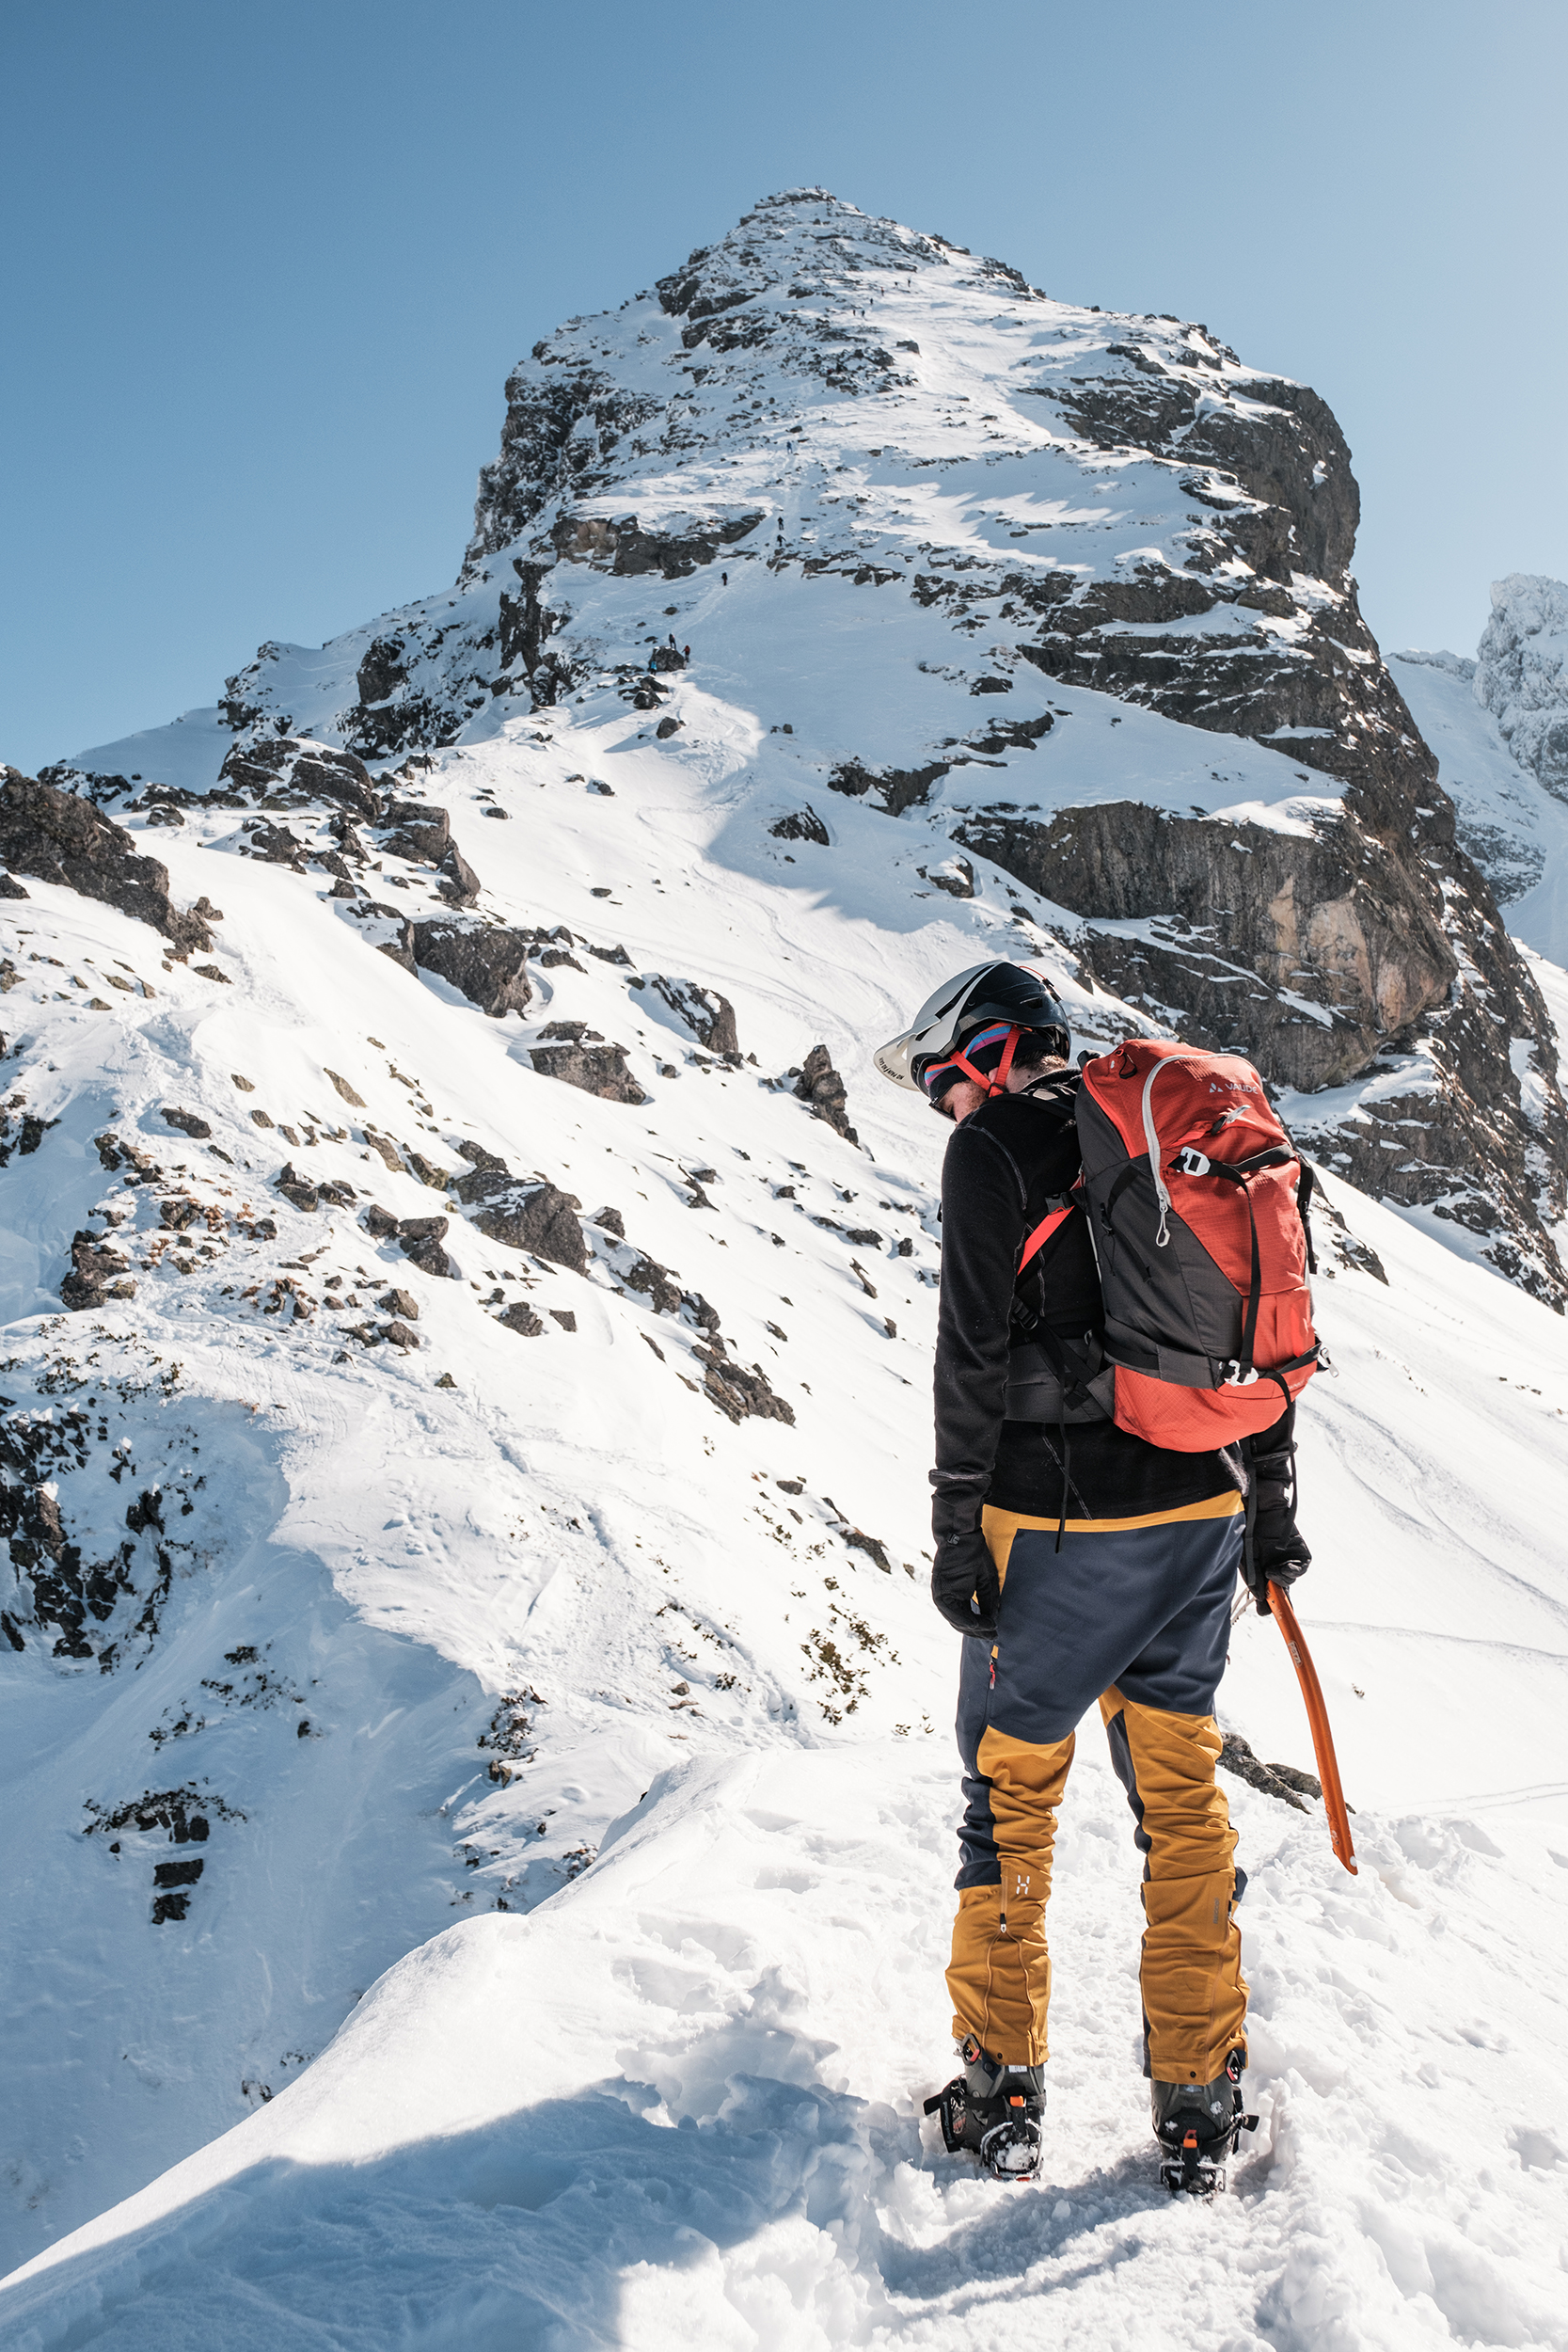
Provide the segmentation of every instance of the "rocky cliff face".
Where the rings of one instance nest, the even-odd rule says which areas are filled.
[[[1456,830],[1433,758],[1359,612],[1351,570],[1359,497],[1337,421],[1314,391],[1249,367],[1204,326],[1059,304],[1006,266],[805,188],[772,199],[615,312],[568,322],[510,376],[499,455],[482,474],[474,531],[456,586],[312,652],[269,645],[227,688],[223,717],[243,749],[271,735],[325,737],[371,760],[494,736],[566,707],[623,716],[682,756],[737,761],[779,824],[836,791],[887,814],[889,854],[914,829],[935,889],[988,892],[1070,939],[1084,972],[1148,1022],[1250,1054],[1325,1158],[1376,1191],[1464,1227],[1499,1270],[1560,1305],[1565,1281],[1547,1227],[1563,1212],[1568,1131],[1546,1009]],[[1539,668],[1499,643],[1494,671],[1521,709]],[[1557,721],[1527,718],[1550,756]],[[768,797],[787,771],[793,809]]]

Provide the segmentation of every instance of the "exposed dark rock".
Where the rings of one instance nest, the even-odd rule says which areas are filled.
[[[164,1106],[160,1114],[167,1124],[182,1131],[193,1139],[203,1140],[210,1138],[213,1132],[211,1125],[195,1113],[175,1107]]]
[[[245,749],[236,744],[225,758],[219,778],[240,789],[271,795],[293,793],[309,800],[324,800],[341,804],[371,821],[377,817],[379,803],[375,788],[361,760],[353,753],[303,738],[261,738]]]
[[[591,1221],[604,1231],[620,1239],[625,1239],[625,1225],[623,1214],[613,1207],[606,1207],[595,1213]]]
[[[345,812],[340,811],[329,819],[330,828],[336,836],[341,855],[361,868],[367,862],[367,852],[353,821]]]
[[[0,898],[10,899],[26,899],[30,895],[23,884],[9,872],[0,873]]]
[[[830,846],[830,837],[826,824],[808,804],[800,811],[786,814],[768,829],[772,837],[787,840],[809,840],[820,846]]]
[[[827,779],[832,789],[855,798],[874,791],[886,813],[898,817],[906,808],[925,803],[932,787],[949,773],[954,764],[951,760],[937,760],[916,769],[903,770],[881,767],[868,767],[857,759],[837,765]]]
[[[87,802],[7,766],[0,783],[0,858],[11,870],[64,885],[149,924],[169,940],[177,955],[210,951],[214,945],[204,922],[196,914],[177,911],[169,898],[167,870],[156,860],[137,853],[132,835],[102,816]]]
[[[383,1327],[381,1337],[387,1343],[406,1350],[417,1349],[420,1343],[418,1336],[405,1322],[400,1319],[393,1319]]]
[[[418,1303],[406,1289],[393,1288],[375,1303],[380,1311],[412,1322],[419,1320],[420,1310]]]
[[[375,639],[358,665],[356,682],[360,704],[366,707],[386,702],[407,680],[404,660],[405,647],[399,639],[383,637]]]
[[[374,1201],[367,1204],[364,1218],[365,1228],[373,1239],[388,1239],[398,1232],[399,1220]]]
[[[154,1866],[154,1885],[161,1888],[194,1884],[201,1878],[205,1867],[204,1859],[198,1857],[187,1860],[161,1863]]]
[[[292,1164],[286,1164],[275,1181],[275,1185],[294,1207],[305,1213],[313,1213],[319,1208],[319,1191],[314,1182],[295,1170]]]
[[[547,1311],[550,1316],[564,1332],[576,1333],[578,1327],[576,1312],[568,1310],[551,1308]]]
[[[811,1105],[812,1116],[823,1120],[848,1142],[858,1145],[859,1138],[847,1117],[847,1092],[843,1079],[833,1068],[825,1043],[812,1047],[800,1070],[793,1092]]]
[[[667,740],[681,730],[683,723],[673,715],[666,715],[660,719],[655,730],[657,740]]]
[[[692,1352],[705,1367],[705,1391],[732,1422],[737,1423],[747,1416],[774,1419],[794,1426],[795,1417],[791,1405],[775,1394],[760,1366],[746,1370],[719,1352],[699,1347]]]
[[[499,651],[502,677],[495,682],[495,691],[509,686],[511,675],[520,662],[532,710],[551,707],[574,681],[573,665],[547,649],[547,642],[565,616],[546,607],[539,593],[552,567],[549,564],[513,558],[513,569],[521,586],[521,595],[515,599],[503,589],[499,600]]]
[[[552,1077],[607,1100],[637,1106],[648,1099],[630,1073],[626,1063],[626,1049],[617,1044],[590,1045],[572,1042],[536,1045],[531,1049],[531,1064],[536,1073]]]
[[[506,1162],[472,1138],[463,1138],[455,1147],[459,1156],[469,1163],[471,1168],[477,1171],[499,1171],[502,1178],[507,1180]]]
[[[546,1327],[538,1314],[525,1302],[517,1301],[495,1319],[503,1327],[522,1336],[541,1336]]]
[[[488,1015],[499,1018],[510,1011],[523,1012],[533,993],[526,966],[531,942],[527,935],[511,930],[480,924],[465,925],[450,918],[435,917],[412,924],[412,951],[418,966],[435,973],[459,990]]]
[[[412,974],[417,970],[414,922],[398,909],[370,899],[359,899],[344,910],[348,917],[363,926],[364,935],[370,944]]]
[[[1054,723],[1052,714],[1048,712],[1027,722],[996,717],[982,735],[966,738],[966,748],[971,751],[993,756],[1010,750],[1032,749]]]
[[[916,868],[919,875],[935,888],[960,899],[974,898],[974,868],[967,859],[956,856],[942,866]]]
[[[1314,1191],[1310,1206],[1310,1221],[1317,1228],[1320,1219],[1330,1228],[1335,1237],[1334,1248],[1344,1263],[1365,1272],[1386,1287],[1389,1279],[1379,1255],[1352,1232],[1340,1211],[1330,1203],[1321,1187]]]
[[[1217,1763],[1269,1796],[1305,1813],[1308,1808],[1301,1802],[1304,1793],[1321,1799],[1321,1785],[1313,1776],[1288,1767],[1267,1765],[1258,1758],[1247,1741],[1236,1733],[1226,1733]]]
[[[397,800],[388,806],[385,821],[392,830],[384,836],[382,847],[385,853],[417,863],[437,866],[446,855],[451,841],[448,811],[431,804]]]
[[[305,843],[285,826],[258,816],[246,820],[242,828],[241,852],[303,873],[306,856]]]
[[[646,1296],[656,1312],[673,1314],[679,1311],[683,1296],[681,1287],[669,1271],[645,1254],[639,1252],[634,1254],[625,1270],[620,1270],[620,1279],[627,1287]]]
[[[482,886],[476,872],[463,856],[453,840],[439,864],[438,871],[442,879],[438,885],[441,896],[453,905],[464,906],[471,904],[480,897]]]
[[[134,1139],[124,1140],[111,1129],[94,1138],[95,1149],[104,1168],[113,1171],[127,1164],[134,1168],[143,1183],[151,1183],[162,1173],[159,1168]]]
[[[110,1284],[130,1272],[130,1262],[108,1246],[103,1237],[86,1230],[75,1232],[71,1247],[71,1266],[62,1281],[59,1292],[64,1305],[73,1312],[103,1306]],[[134,1283],[123,1295],[134,1291]]]
[[[499,1183],[492,1181],[494,1171],[480,1171],[459,1181],[455,1188],[460,1200],[483,1201],[472,1220],[477,1229],[491,1238],[582,1274],[589,1255],[576,1214],[576,1200],[550,1183],[526,1185],[501,1171]]]
[[[425,1272],[434,1276],[451,1278],[452,1271],[447,1253],[441,1245],[451,1220],[443,1216],[398,1220],[398,1236],[404,1256]]]
[[[340,1074],[329,1069],[325,1069],[325,1073],[342,1101],[351,1106],[360,1108],[366,1107],[363,1099],[349,1082]],[[236,1076],[234,1083],[245,1091],[253,1091],[254,1088],[249,1081],[242,1081]]]
[[[14,1152],[19,1156],[30,1156],[39,1150],[47,1133],[59,1123],[58,1120],[43,1120],[34,1113],[24,1112],[15,1135],[11,1130],[12,1106],[0,1107],[0,1169],[8,1165]]]
[[[1443,1002],[1457,967],[1443,931],[1403,865],[1348,818],[1318,825],[1307,835],[1259,825],[1169,817],[1142,803],[1121,803],[1069,809],[1047,821],[977,815],[958,829],[958,837],[1046,898],[1078,914],[1121,923],[1156,917],[1157,936],[1090,931],[1081,949],[1101,983],[1152,1009],[1180,1005],[1183,1034],[1201,1045],[1243,1053],[1274,1082],[1314,1090],[1364,1072],[1384,1041],[1408,1034],[1422,1014]]]
[[[739,1058],[740,1051],[734,1007],[721,993],[701,983],[655,974],[648,976],[649,985],[705,1050],[719,1057]]]
[[[1485,884],[1453,847],[1414,860],[1401,833],[1370,824],[1366,794],[1304,834],[1207,818],[1180,818],[1128,802],[1068,809],[1048,821],[981,813],[958,827],[957,837],[1047,898],[1090,919],[1078,949],[1098,981],[1165,1021],[1178,1007],[1182,1033],[1198,1044],[1245,1054],[1272,1082],[1313,1091],[1395,1066],[1419,1037],[1429,1041],[1403,1090],[1384,1084],[1347,1117],[1315,1121],[1309,1105],[1296,1104],[1291,1123],[1326,1167],[1376,1196],[1426,1206],[1486,1239],[1486,1256],[1511,1279],[1557,1306],[1566,1291],[1548,1229],[1568,1167],[1568,1122],[1551,1057],[1535,1045],[1539,1126],[1525,1108],[1509,1039],[1540,1040],[1548,1025],[1533,981],[1497,918],[1469,927]],[[1096,920],[1142,925],[1136,933],[1096,929]],[[1451,877],[1447,900],[1433,885],[1433,867]]]
[[[558,556],[567,562],[587,564],[621,576],[638,576],[657,572],[667,580],[687,577],[755,530],[764,517],[758,513],[714,522],[680,535],[642,531],[633,514],[611,520],[597,516],[565,515],[556,524],[551,535]],[[655,666],[672,669],[682,665],[677,661],[657,661]]]

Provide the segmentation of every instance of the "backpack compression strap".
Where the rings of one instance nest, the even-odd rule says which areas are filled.
[[[1024,1269],[1054,1232],[1072,1213],[1077,1204],[1069,1199],[1064,1205],[1055,1206],[1026,1238],[1017,1272],[1022,1275]]]

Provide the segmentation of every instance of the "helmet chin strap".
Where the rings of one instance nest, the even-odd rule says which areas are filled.
[[[984,1090],[989,1100],[1006,1092],[1006,1083],[1011,1068],[1022,1030],[1017,1024],[1009,1027],[998,1066],[993,1074],[985,1073],[973,1064],[960,1050],[948,1057],[949,1065],[957,1067]]]

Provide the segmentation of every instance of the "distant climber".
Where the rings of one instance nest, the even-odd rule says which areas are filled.
[[[1222,1743],[1211,1710],[1227,1658],[1232,1596],[1243,1556],[1243,1487],[1256,1489],[1247,1576],[1289,1583],[1311,1559],[1294,1526],[1290,1407],[1275,1426],[1225,1452],[1173,1450],[1148,1442],[1116,1422],[1117,1370],[1105,1357],[1105,1310],[1086,1209],[1068,1014],[1029,966],[992,961],[960,974],[926,1003],[908,1030],[875,1055],[883,1074],[925,1096],[954,1126],[942,1171],[942,1250],[936,1360],[932,1599],[964,1639],[957,1720],[965,1800],[948,1985],[963,2073],[932,2101],[950,2148],[967,2147],[998,2177],[1029,2178],[1040,2166],[1051,1969],[1045,1928],[1054,1834],[1080,1718],[1097,1702],[1146,1860],[1141,1977],[1145,2061],[1167,2186],[1212,2188],[1241,2129],[1246,1994],[1233,1908],[1245,1883],[1214,1768]],[[1154,1190],[1148,1155],[1126,1165]],[[1268,1409],[1254,1375],[1254,1423]]]

